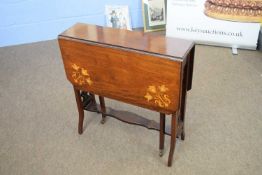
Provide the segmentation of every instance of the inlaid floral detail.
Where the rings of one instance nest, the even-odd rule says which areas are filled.
[[[166,93],[169,89],[164,85],[156,86],[152,85],[147,88],[146,96],[145,94],[144,98],[149,102],[152,101],[157,105],[160,107],[167,107],[169,106],[171,102],[170,98]]]
[[[73,68],[72,75],[73,81],[79,85],[86,85],[86,84],[90,86],[94,83],[93,82],[91,79],[87,69],[81,67],[75,64],[72,64],[72,70]]]

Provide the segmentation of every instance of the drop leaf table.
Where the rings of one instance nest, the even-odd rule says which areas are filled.
[[[185,136],[184,126],[186,105],[186,97],[187,91],[191,89],[192,85],[194,54],[195,47],[192,41],[175,38],[170,38],[166,37],[162,34],[147,34],[141,31],[132,31],[110,28],[86,24],[78,23],[73,26],[58,36],[58,39],[67,78],[73,85],[79,116],[78,131],[81,135],[83,131],[84,110],[101,113],[102,117],[101,123],[105,123],[107,115],[125,122],[142,126],[159,131],[159,142],[160,156],[163,155],[165,133],[171,136],[170,148],[168,160],[168,166],[172,166],[173,155],[177,138],[184,140]],[[104,97],[105,97],[152,110],[160,113],[160,123],[150,120],[128,111],[121,111],[106,107]],[[166,126],[165,122],[166,116],[171,114],[171,127]],[[95,95],[98,95],[100,103],[96,103]]]

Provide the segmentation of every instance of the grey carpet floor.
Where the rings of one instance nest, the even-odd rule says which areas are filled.
[[[104,125],[100,124],[101,115],[93,113],[85,113],[84,132],[80,137],[77,132],[77,110],[72,87],[66,79],[57,40],[10,47],[0,48],[0,175],[52,175],[57,174],[80,175],[84,174],[97,175],[149,174],[204,175],[262,175],[262,53],[255,51],[239,50],[239,55],[233,56],[230,49],[206,46],[197,46],[196,50],[193,89],[188,93],[186,117],[186,141],[178,140],[174,156],[174,162],[171,168],[166,167],[169,148],[169,136],[166,137],[165,148],[165,154],[161,159],[158,155],[158,132],[149,130],[138,126],[130,125],[111,118]],[[157,113],[133,106],[106,99],[106,105],[123,110],[129,110],[143,115],[148,118],[158,121],[159,117]]]

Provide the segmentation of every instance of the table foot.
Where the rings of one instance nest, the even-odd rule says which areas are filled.
[[[105,118],[101,118],[103,119],[99,122],[102,124],[103,124],[107,121],[106,120]]]
[[[164,151],[165,150],[161,149],[159,151],[159,156],[162,157],[164,153]]]
[[[78,128],[78,133],[81,135],[83,133],[83,129],[82,128]]]

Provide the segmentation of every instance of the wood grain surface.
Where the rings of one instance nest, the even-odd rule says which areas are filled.
[[[70,82],[79,89],[93,93],[102,96],[118,100],[143,107],[167,113],[171,113],[177,110],[179,105],[180,89],[181,78],[180,76],[181,62],[177,61],[172,61],[168,59],[164,59],[154,56],[141,54],[136,52],[126,51],[79,42],[76,42],[72,40],[63,39],[59,39],[59,41],[63,57],[64,64],[67,77]],[[80,72],[85,69],[89,76],[85,80],[90,79],[91,83],[90,86],[87,82],[79,85],[79,82],[75,82],[74,75],[75,70],[74,65],[79,67]],[[170,102],[167,106],[161,107],[156,101],[155,96],[160,95],[161,97],[160,88],[164,86],[167,90],[162,95],[167,95]],[[150,87],[154,87],[156,92],[153,94],[154,88],[151,95],[153,99],[148,101],[146,97]]]
[[[65,71],[68,79],[76,88],[82,90],[106,97],[168,114],[174,113],[179,109],[180,105],[182,74],[182,70],[188,55],[194,45],[191,41],[184,40],[173,38],[168,38],[162,35],[149,35],[139,31],[130,31],[97,26],[78,23],[63,33],[58,38],[64,64]]]
[[[171,38],[167,37],[164,35],[155,34],[155,32],[149,33],[145,33],[142,31],[132,31],[99,26],[87,24],[78,23],[59,35],[59,37],[68,37],[80,40],[92,42],[125,48],[136,50],[153,54],[153,53],[161,55],[168,56],[172,59],[183,59],[194,45],[193,41],[183,40],[185,39]]]

